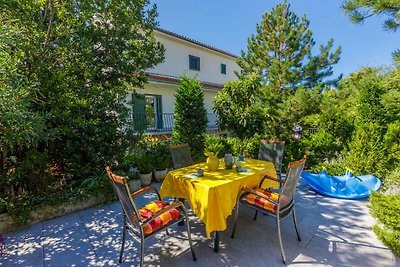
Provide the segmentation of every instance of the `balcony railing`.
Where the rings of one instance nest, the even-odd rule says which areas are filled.
[[[142,131],[150,133],[168,132],[172,132],[174,124],[174,113],[135,113],[133,116],[133,128],[138,131]],[[207,126],[207,130],[218,130],[217,119],[217,115],[214,113],[208,113],[207,116],[208,122]]]

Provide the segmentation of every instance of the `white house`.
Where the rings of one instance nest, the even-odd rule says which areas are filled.
[[[212,110],[212,103],[218,91],[221,90],[226,81],[237,79],[234,71],[240,71],[239,67],[236,63],[237,56],[222,50],[189,38],[163,29],[158,28],[154,31],[156,39],[164,45],[165,49],[165,60],[154,68],[146,70],[149,76],[149,82],[142,88],[135,88],[129,96],[133,103],[133,113],[135,126],[150,133],[171,133],[173,124],[174,96],[176,88],[179,86],[179,77],[185,75],[191,77],[196,77],[202,84],[205,98],[204,100],[208,115],[209,121],[208,130],[217,130],[216,121],[216,116]]]

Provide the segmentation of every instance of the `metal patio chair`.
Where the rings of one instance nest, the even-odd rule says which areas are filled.
[[[144,243],[146,239],[165,229],[168,235],[168,228],[182,221],[186,220],[188,238],[192,255],[194,261],[197,261],[192,242],[189,222],[186,210],[182,202],[178,201],[170,203],[169,204],[161,200],[160,196],[156,188],[152,186],[149,186],[138,190],[131,194],[126,178],[112,173],[108,165],[106,169],[107,174],[110,179],[117,194],[123,210],[123,216],[124,220],[121,252],[119,258],[119,263],[121,263],[125,245],[126,233],[128,233],[131,237],[137,241],[140,240],[140,266],[143,266],[144,256]],[[149,203],[139,209],[135,205],[134,199],[138,196],[150,191],[154,191],[158,195],[158,200]]]
[[[281,178],[282,163],[284,151],[285,141],[267,140],[260,140],[258,159],[273,162],[275,166],[275,168],[277,172],[278,178],[282,179]]]
[[[173,160],[174,168],[177,169],[189,166],[193,164],[193,160],[190,153],[190,148],[188,144],[179,144],[177,145],[171,146],[169,147],[171,154]]]
[[[267,179],[283,183],[278,192],[272,190],[260,188],[261,187],[252,188],[244,187],[239,194],[237,199],[236,208],[234,219],[234,224],[231,238],[234,238],[235,232],[237,225],[239,209],[240,204],[256,210],[254,220],[256,220],[258,211],[271,216],[275,217],[277,225],[278,236],[283,264],[284,262],[286,265],[286,259],[283,247],[280,224],[280,221],[292,214],[295,228],[299,242],[301,239],[296,220],[295,207],[295,194],[298,182],[306,160],[306,155],[300,160],[289,164],[287,172],[286,179],[284,180],[266,175],[260,183],[260,187],[264,180]]]

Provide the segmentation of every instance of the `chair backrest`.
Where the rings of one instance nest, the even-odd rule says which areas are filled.
[[[135,204],[132,199],[130,190],[126,178],[122,176],[119,176],[111,172],[110,166],[106,166],[106,172],[113,185],[113,187],[117,194],[120,202],[123,209],[124,214],[128,221],[133,226],[138,229],[140,228],[139,218],[140,218],[138,211]]]
[[[305,155],[302,159],[291,163],[289,163],[288,169],[287,169],[285,181],[283,185],[280,190],[279,198],[278,203],[278,208],[283,207],[289,204],[289,203],[293,203],[294,197],[299,179],[304,167],[306,160],[307,156]]]
[[[172,157],[175,170],[176,169],[189,166],[193,164],[193,161],[190,152],[190,148],[188,144],[178,144],[180,145],[171,146],[169,147]]]
[[[259,152],[258,159],[273,162],[277,171],[280,172],[281,168],[284,150],[285,141],[267,140],[260,140]]]

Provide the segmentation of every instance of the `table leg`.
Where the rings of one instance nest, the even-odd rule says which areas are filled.
[[[183,220],[179,222],[178,225],[179,226],[183,226],[184,224],[184,220]],[[181,198],[179,198],[179,202],[180,200],[185,206],[185,199]]]
[[[217,253],[219,252],[219,246],[220,232],[218,231],[214,231],[214,252]]]

